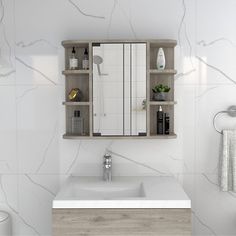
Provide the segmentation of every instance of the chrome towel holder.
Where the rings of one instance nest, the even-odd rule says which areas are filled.
[[[221,133],[223,132],[218,129],[217,128],[215,122],[216,124],[216,120],[219,115],[224,113],[229,115],[231,117],[236,117],[236,105],[231,105],[233,106],[228,107],[228,109],[223,111],[221,111],[215,114],[214,118],[213,119],[213,125],[215,129],[218,133],[223,134]]]

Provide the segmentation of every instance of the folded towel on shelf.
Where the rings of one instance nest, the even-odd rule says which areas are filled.
[[[224,130],[223,133],[223,146],[222,155],[220,161],[220,170],[219,168],[220,174],[220,189],[223,191],[232,191],[236,192],[236,130]]]

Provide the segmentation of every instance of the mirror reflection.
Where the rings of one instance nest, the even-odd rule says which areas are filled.
[[[146,43],[102,43],[93,45],[93,131],[94,135],[109,136],[125,136],[146,135]]]

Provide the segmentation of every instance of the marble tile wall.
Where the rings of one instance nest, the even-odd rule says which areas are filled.
[[[236,49],[236,29],[234,25],[236,21],[236,0],[128,0],[102,0],[98,1],[92,0],[0,0],[0,42],[1,56],[9,67],[0,70],[0,208],[9,211],[13,220],[13,234],[25,236],[38,235],[46,236],[51,234],[51,208],[52,200],[64,179],[69,175],[101,175],[101,158],[106,150],[112,151],[114,159],[114,175],[171,175],[178,179],[192,200],[193,235],[216,235],[223,236],[236,234],[236,194],[219,192],[217,171],[221,136],[213,130],[212,119],[215,113],[235,103],[236,99],[236,73],[235,69]],[[178,138],[174,140],[85,140],[62,140],[64,129],[64,108],[61,104],[64,98],[64,79],[61,73],[64,66],[64,52],[60,42],[66,39],[91,39],[127,38],[131,39],[154,38],[169,38],[178,40],[176,51],[176,87],[175,98],[178,102],[175,112],[176,131]],[[220,128],[236,126],[236,121],[223,116],[219,124]]]

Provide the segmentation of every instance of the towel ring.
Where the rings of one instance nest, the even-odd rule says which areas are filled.
[[[233,106],[230,106],[227,110],[218,112],[219,113],[216,113],[213,119],[213,125],[215,129],[218,133],[222,134],[222,131],[218,129],[217,128],[215,122],[216,124],[216,120],[219,115],[225,113],[229,115],[231,117],[236,117],[236,105],[231,105]]]

